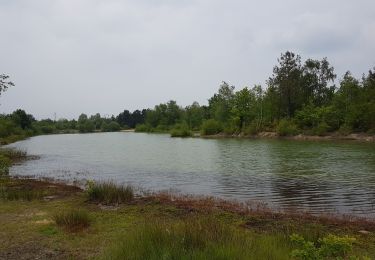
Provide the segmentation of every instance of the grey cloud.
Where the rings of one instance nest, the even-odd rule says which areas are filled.
[[[304,58],[321,58],[327,56],[339,75],[349,69],[359,76],[374,65],[375,41],[374,33],[375,19],[371,11],[375,9],[375,2],[371,0],[350,1],[344,2],[337,0],[300,1],[294,0],[278,1],[266,0],[261,2],[240,0],[233,1],[215,0],[190,1],[154,0],[128,1],[112,0],[39,0],[31,1],[14,0],[0,2],[0,22],[3,26],[0,44],[0,73],[9,73],[17,85],[0,98],[0,112],[9,112],[20,107],[40,117],[51,117],[55,111],[61,117],[76,117],[80,112],[90,113],[116,114],[123,110],[150,107],[173,98],[181,105],[187,105],[196,100],[203,104],[214,93],[222,80],[226,80],[238,87],[255,84],[264,84],[280,54],[288,49],[297,52]]]

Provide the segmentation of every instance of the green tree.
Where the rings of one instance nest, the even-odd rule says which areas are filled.
[[[334,81],[337,75],[334,72],[334,68],[330,66],[330,65],[326,57],[322,61],[309,59],[306,61],[303,67],[303,80],[302,85],[303,103],[305,104],[310,101],[316,106],[320,106],[328,104],[332,99],[335,89]]]
[[[233,99],[233,107],[232,112],[234,116],[237,120],[235,120],[239,122],[237,127],[241,130],[246,122],[246,123],[250,123],[255,117],[255,108],[254,110],[255,102],[255,93],[246,87],[241,90],[236,92]]]
[[[296,110],[302,106],[301,93],[302,74],[301,57],[291,52],[288,51],[284,54],[282,54],[278,61],[279,64],[273,68],[273,74],[271,78],[269,78],[268,84],[273,90],[277,95],[279,100],[277,103],[279,107],[278,110],[279,116],[283,117],[285,116],[289,118],[293,117]]]
[[[209,99],[209,108],[212,119],[213,118],[223,123],[228,122],[229,118],[230,119],[233,102],[234,94],[235,96],[234,91],[235,87],[234,86],[230,86],[227,82],[223,81],[221,85],[217,94],[213,94],[215,95]]]
[[[202,108],[199,104],[198,102],[193,102],[193,104],[185,108],[186,121],[188,125],[189,129],[197,130],[201,126],[203,118],[204,118],[204,112]]]
[[[28,114],[23,110],[22,109],[18,109],[12,113],[11,117],[14,122],[23,129],[30,128],[31,128],[32,122],[36,120],[35,119],[32,115]]]

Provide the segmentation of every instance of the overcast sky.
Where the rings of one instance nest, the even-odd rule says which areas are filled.
[[[172,99],[185,106],[195,101],[205,105],[208,98],[216,92],[221,81],[225,80],[239,88],[256,84],[264,85],[281,53],[290,50],[300,54],[302,59],[327,57],[340,78],[347,69],[359,77],[375,65],[375,0],[317,0],[313,1],[295,0],[232,1],[208,0],[121,0],[0,0],[0,72],[10,75],[16,86],[0,96],[0,113],[7,113],[21,107],[38,118],[52,117],[55,111],[58,118],[64,117],[71,118],[76,117],[82,112],[89,114],[99,112],[103,115],[117,114],[125,109],[147,108]]]

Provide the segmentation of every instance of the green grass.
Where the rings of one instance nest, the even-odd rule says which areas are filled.
[[[105,259],[289,259],[290,247],[288,241],[283,240],[281,236],[263,236],[234,227],[228,223],[224,223],[213,217],[204,216],[194,217],[169,223],[161,220],[152,220],[137,226],[133,231],[124,233],[117,244],[105,254]]]
[[[134,196],[134,191],[132,187],[128,186],[121,185],[117,185],[111,182],[102,182],[100,183],[89,183],[87,191],[88,198],[90,201],[102,203],[107,204],[114,204],[127,203],[133,200]]]
[[[62,211],[54,215],[53,218],[57,225],[64,228],[65,229],[71,231],[77,231],[81,230],[90,226],[91,220],[87,211],[86,210],[78,209],[73,209],[66,211]]]

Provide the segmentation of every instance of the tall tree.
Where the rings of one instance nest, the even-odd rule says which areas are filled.
[[[269,78],[268,84],[274,89],[278,96],[279,100],[279,109],[282,116],[292,117],[296,110],[300,108],[302,103],[300,98],[301,94],[302,69],[300,56],[288,51],[284,54],[282,54],[278,61],[279,64],[273,68],[273,74],[271,78]]]
[[[320,106],[328,104],[331,100],[333,96],[335,89],[334,81],[337,75],[334,73],[334,69],[328,62],[327,58],[323,58],[323,61],[308,59],[305,63],[303,69],[303,80],[302,84],[303,92],[303,103],[306,104],[312,102],[316,106]]]
[[[224,122],[228,121],[230,117],[230,113],[232,109],[232,103],[234,96],[234,91],[235,87],[234,86],[230,86],[227,82],[223,81],[221,85],[217,94],[213,94],[215,95],[209,99],[209,108],[211,115],[211,117],[219,121]]]

